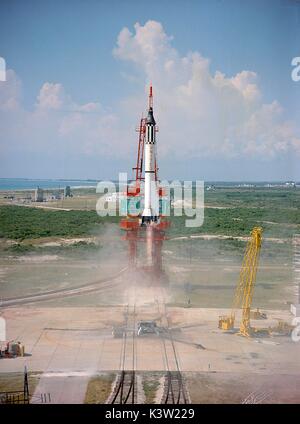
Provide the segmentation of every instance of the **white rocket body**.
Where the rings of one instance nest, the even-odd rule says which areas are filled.
[[[143,223],[149,224],[152,222],[157,222],[159,218],[159,200],[157,186],[157,182],[155,177],[156,173],[155,167],[156,141],[156,129],[155,127],[156,123],[153,116],[153,110],[150,106],[146,123],[145,149],[144,153],[145,173],[144,198],[144,210],[142,215],[143,219]]]

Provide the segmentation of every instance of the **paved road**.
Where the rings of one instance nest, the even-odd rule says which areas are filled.
[[[69,374],[61,372],[63,373],[44,373],[41,377],[38,386],[37,386],[32,398],[32,403],[37,403],[66,404],[80,404],[84,403],[87,386],[90,376],[86,373],[75,372]]]

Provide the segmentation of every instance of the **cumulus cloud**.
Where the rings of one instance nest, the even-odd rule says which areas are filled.
[[[46,82],[42,86],[37,97],[36,110],[53,110],[67,112],[84,112],[89,113],[104,112],[100,104],[100,103],[91,102],[81,105],[76,103],[72,100],[71,96],[66,93],[64,88],[62,84],[58,83],[54,83]]]
[[[263,96],[259,86],[258,75],[252,70],[242,70],[231,78],[220,71],[213,74],[210,70],[210,60],[204,57],[198,52],[190,52],[181,57],[177,50],[172,47],[172,38],[167,35],[159,22],[149,21],[143,26],[137,23],[134,27],[134,34],[125,27],[120,33],[113,53],[119,60],[131,62],[143,72],[147,83],[153,82],[157,101],[157,115],[164,133],[161,149],[161,153],[176,152],[181,156],[206,156],[225,155],[229,156],[246,155],[258,155],[273,156],[289,149],[300,149],[300,136],[292,123],[284,120],[281,106],[275,101],[269,104],[263,103]],[[134,100],[130,99],[127,104],[133,104]]]
[[[57,110],[61,109],[63,105],[69,101],[66,96],[64,89],[62,85],[58,83],[51,83],[47,82],[43,84],[37,97],[37,107],[43,109],[52,109]]]
[[[4,111],[15,110],[19,108],[21,100],[21,95],[22,85],[20,80],[16,74],[13,70],[9,69],[6,73],[6,81],[0,81],[0,110]]]
[[[166,53],[170,56],[171,50],[169,43],[173,37],[167,37],[160,22],[153,21],[148,21],[143,27],[138,23],[134,24],[135,34],[131,33],[127,27],[123,28],[118,37],[117,46],[113,51],[114,55],[124,60],[130,60],[140,65],[152,67],[153,63],[160,60],[162,55]],[[172,51],[176,54],[175,50]]]
[[[78,154],[97,155],[104,157],[127,158],[135,152],[136,144],[133,131],[136,121],[145,107],[145,97],[150,81],[154,87],[155,114],[160,128],[158,143],[159,154],[167,157],[171,153],[181,160],[187,160],[193,157],[276,157],[283,152],[296,151],[300,153],[300,142],[299,129],[295,123],[285,120],[282,107],[276,100],[270,103],[264,103],[263,94],[259,85],[259,77],[254,70],[243,70],[232,76],[226,76],[221,70],[211,73],[210,60],[197,52],[188,52],[182,56],[173,46],[173,38],[166,34],[161,23],[149,20],[145,25],[136,24],[132,32],[127,28],[121,29],[113,55],[120,62],[126,62],[126,80],[145,83],[145,92],[139,95],[121,99],[114,112],[98,102],[77,103],[59,82],[45,82],[41,87],[32,108],[25,108],[22,104],[22,83],[13,70],[7,70],[7,82],[0,82],[0,126],[2,150],[67,154],[68,151],[75,150]]]
[[[0,149],[5,152],[16,150],[21,151],[47,153],[59,152],[63,154],[74,151],[78,154],[84,154],[88,155],[97,154],[113,155],[119,142],[120,136],[117,116],[106,110],[100,103],[92,102],[81,104],[76,103],[60,83],[45,82],[39,90],[34,107],[28,110],[22,105],[21,96],[22,83],[14,71],[10,70],[6,73],[8,77],[5,83],[0,83],[0,108],[1,112],[0,119],[1,142]]]

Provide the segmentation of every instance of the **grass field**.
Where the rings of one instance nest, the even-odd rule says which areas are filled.
[[[114,374],[104,374],[100,376],[94,377],[89,381],[87,389],[84,404],[104,404],[110,394],[115,376]]]
[[[68,237],[88,235],[92,234],[92,230],[97,231],[106,223],[118,222],[118,217],[108,217],[102,218],[97,215],[96,211],[63,211],[39,209],[17,206],[0,206],[0,238],[22,239],[59,236],[60,237]]]
[[[24,398],[22,393],[24,385],[24,373],[4,373],[0,374],[0,393],[7,392],[16,392],[14,391],[20,392],[19,397],[20,401]],[[29,393],[30,397],[31,397],[39,381],[40,373],[34,372],[28,372],[28,381]]]
[[[190,298],[192,306],[213,307],[231,307],[232,295],[237,280],[245,249],[247,238],[255,225],[263,226],[263,242],[254,300],[257,306],[284,309],[289,308],[289,302],[294,301],[293,262],[292,236],[296,233],[300,233],[300,189],[259,189],[221,188],[216,190],[205,192],[205,214],[203,227],[189,228],[185,227],[185,217],[170,216],[171,224],[163,249],[163,262],[169,281],[171,295],[168,301],[173,305],[184,306]],[[120,269],[127,264],[127,242],[122,239],[122,233],[119,227],[119,217],[99,217],[95,211],[77,210],[63,211],[3,204],[0,208],[0,273],[1,293],[3,297],[8,297],[40,291],[92,282],[109,274],[115,269]],[[114,296],[112,292],[104,297],[100,294],[93,294],[57,301],[61,304],[84,305],[104,304],[122,301],[122,292]],[[140,254],[143,246],[139,246]]]
[[[214,191],[205,192],[205,209],[204,222],[201,227],[189,228],[185,226],[186,216],[170,216],[172,225],[169,233],[170,237],[194,234],[217,234],[231,236],[247,236],[255,225],[261,226],[269,237],[288,238],[300,231],[300,189],[227,189],[222,188]],[[48,237],[67,237],[88,236],[103,229],[104,225],[117,224],[120,217],[99,217],[95,210],[51,210],[26,207],[2,205],[0,209],[0,238],[20,240]],[[85,202],[83,197],[80,202]]]
[[[147,404],[151,404],[155,403],[156,394],[160,384],[159,379],[161,376],[156,373],[152,374],[150,373],[146,373],[143,375],[143,379],[142,383],[144,392],[145,399],[145,403]]]

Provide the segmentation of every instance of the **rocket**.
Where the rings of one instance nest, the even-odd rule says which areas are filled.
[[[150,86],[148,111],[146,117],[142,116],[138,130],[139,134],[136,167],[132,168],[135,172],[135,186],[127,187],[127,195],[125,199],[127,210],[127,214],[126,218],[122,219],[120,225],[123,230],[126,230],[126,238],[129,242],[129,251],[130,265],[134,267],[144,269],[151,277],[151,282],[153,276],[158,281],[164,281],[164,274],[162,266],[162,246],[165,239],[165,231],[170,225],[163,215],[164,206],[166,201],[164,191],[160,184],[157,171],[156,136],[158,130],[154,116],[153,107],[153,97],[152,86]],[[134,200],[134,204],[139,210],[138,214],[131,213],[129,207],[131,200]],[[143,241],[142,255],[138,254],[137,241]],[[138,263],[143,263],[141,267],[137,266]],[[143,205],[141,210],[137,205]]]
[[[156,123],[153,112],[153,98],[152,87],[150,85],[148,114],[145,123],[145,132],[144,162],[145,166],[144,171],[145,176],[144,191],[144,210],[142,214],[142,225],[150,225],[159,221],[159,200],[157,183],[156,178]]]
[[[120,221],[120,228],[126,231],[125,239],[129,241],[129,255],[130,267],[137,269],[141,269],[149,275],[151,284],[156,281],[166,282],[165,274],[162,265],[162,246],[165,239],[165,230],[169,229],[170,223],[165,217],[164,211],[168,201],[164,189],[160,185],[158,177],[156,146],[157,141],[156,136],[158,130],[154,116],[153,107],[153,99],[152,86],[150,86],[148,111],[147,115],[142,115],[139,127],[137,130],[139,134],[136,165],[133,169],[135,172],[135,181],[127,185],[126,196],[121,197],[121,209],[127,211],[126,216]],[[137,247],[137,243],[143,241],[141,252]]]

